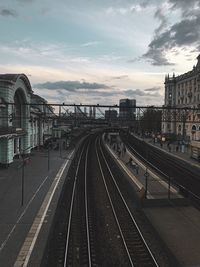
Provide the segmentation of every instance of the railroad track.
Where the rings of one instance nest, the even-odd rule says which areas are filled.
[[[88,188],[87,178],[88,162],[88,152],[90,144],[90,137],[88,136],[83,141],[78,149],[76,154],[70,166],[58,204],[49,236],[46,248],[41,266],[51,267],[79,266],[84,267],[97,266],[94,243],[93,217],[90,208],[90,203],[87,190]]]
[[[184,162],[171,156],[163,152],[156,148],[152,147],[148,144],[132,136],[127,139],[122,138],[131,152],[135,154],[144,162],[159,173],[166,179],[170,177],[171,181],[174,185],[179,187],[182,191],[184,195],[189,194],[192,199],[199,203],[200,199],[200,180],[198,170],[194,169],[190,166]]]
[[[96,153],[104,184],[110,203],[115,220],[119,230],[119,234],[125,249],[128,260],[131,266],[141,266],[145,267],[154,266],[159,266],[154,257],[143,236],[128,206],[124,197],[121,192],[119,187],[115,179],[114,174],[109,166],[109,161],[106,155],[105,150],[103,151],[102,147],[99,140],[96,144]]]
[[[122,267],[135,266],[150,267],[158,265],[140,230],[130,210],[135,211],[132,188],[131,188],[118,167],[102,143],[97,138],[97,133],[92,136],[88,136],[79,148],[74,159],[71,164],[57,207],[47,244],[47,248],[44,254],[44,260],[41,266],[50,267],[65,267],[63,266],[74,267],[91,267],[124,266]],[[162,259],[158,256],[160,264],[162,263]],[[138,216],[138,211],[134,215]],[[156,253],[154,246],[154,254]]]
[[[62,266],[80,266],[87,267],[98,266],[96,259],[95,249],[94,244],[93,235],[94,237],[93,228],[93,224],[92,215],[89,209],[89,200],[87,191],[88,185],[87,177],[88,163],[88,152],[90,144],[88,140],[86,145],[83,147],[78,163],[76,171],[73,189],[71,201],[69,218],[68,222],[67,231],[66,244],[65,249],[64,262]]]

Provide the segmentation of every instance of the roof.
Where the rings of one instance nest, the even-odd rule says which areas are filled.
[[[31,97],[32,103],[34,103],[34,100],[44,103],[47,103],[47,100],[46,100],[40,96],[35,94],[34,93]]]
[[[0,83],[1,81],[5,81],[9,82],[14,83],[19,79],[21,79],[25,84],[28,89],[28,91],[32,94],[33,92],[30,82],[28,78],[25,74],[0,74]]]
[[[0,80],[3,80],[16,82],[17,78],[18,78],[19,74],[0,74]]]

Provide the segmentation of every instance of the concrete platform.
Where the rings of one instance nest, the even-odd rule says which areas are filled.
[[[42,151],[34,151],[30,158],[29,162],[24,169],[24,193],[23,206],[22,203],[22,164],[21,160],[17,160],[7,169],[0,169],[0,266],[4,267],[23,266],[27,266],[30,257],[41,228],[46,222],[49,210],[49,204],[55,194],[58,198],[65,177],[64,172],[66,171],[68,163],[70,162],[69,157],[72,151],[62,151],[61,155],[59,151],[50,151],[49,166],[48,170],[48,152],[44,150]],[[31,266],[39,266],[40,255],[43,250],[37,251],[36,259],[38,264]]]
[[[194,267],[200,266],[200,226],[199,228],[200,220],[200,211],[191,206],[185,207],[178,207],[173,206],[169,207],[155,207],[147,208],[143,209],[147,217],[150,221],[153,226],[167,246],[171,251],[180,263],[181,266]]]
[[[148,167],[131,153],[126,147],[126,153],[121,153],[119,156],[114,148],[116,146],[110,146],[107,144],[105,144],[107,149],[116,161],[133,183],[133,186],[138,194],[139,198],[146,200],[144,203],[147,203],[147,200],[155,200],[155,199],[160,200],[168,200],[170,197],[170,200],[176,199],[180,199],[180,204],[182,203],[185,205],[186,201],[182,202],[183,197],[179,192],[179,189],[172,185],[168,185],[167,181],[163,180],[164,179],[157,174],[156,175],[155,171]],[[133,162],[138,164],[138,172],[133,167],[128,164],[130,158],[132,158]],[[121,148],[123,145],[121,142]],[[148,174],[148,177],[145,176]]]

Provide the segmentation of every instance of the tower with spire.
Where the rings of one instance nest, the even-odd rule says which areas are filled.
[[[199,69],[200,69],[200,53],[197,57],[197,63],[196,68]]]

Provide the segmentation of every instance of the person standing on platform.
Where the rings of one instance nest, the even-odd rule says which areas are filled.
[[[136,174],[139,174],[139,167],[138,163],[135,163],[135,166]]]

